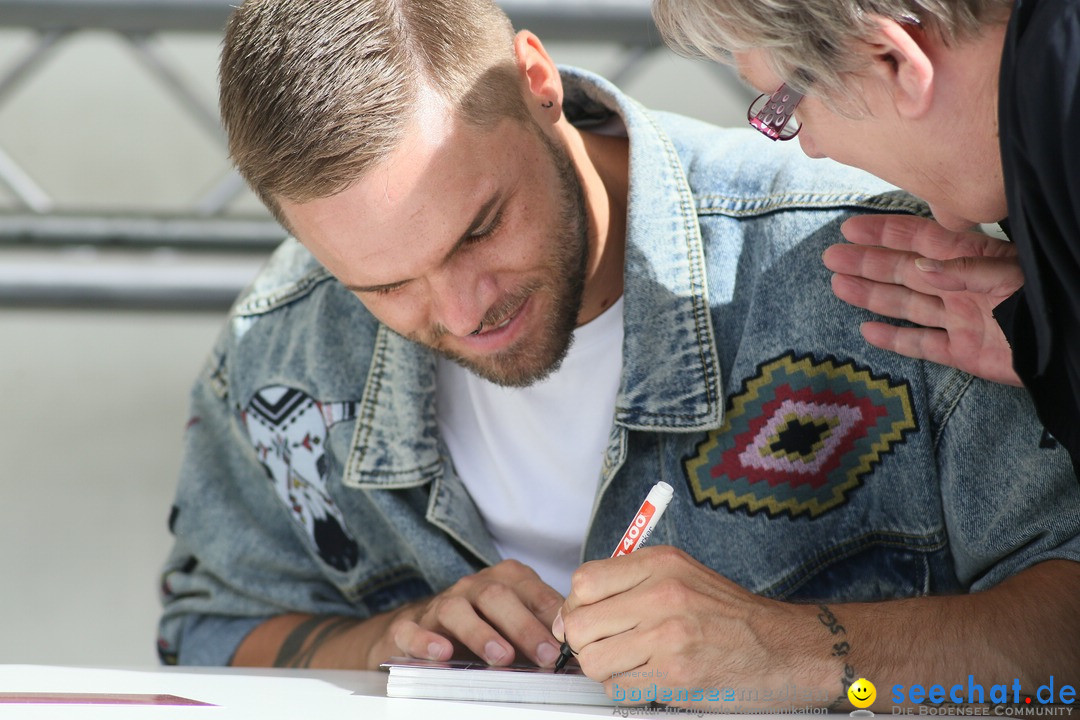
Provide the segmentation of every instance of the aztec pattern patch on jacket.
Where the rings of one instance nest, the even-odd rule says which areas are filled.
[[[327,458],[325,449],[328,428],[336,422],[355,418],[356,402],[321,403],[299,390],[283,386],[271,386],[258,390],[243,413],[243,420],[258,457],[273,483],[276,494],[305,533],[310,544],[325,563],[344,573],[357,565],[360,547],[347,530],[341,512],[327,491]]]
[[[746,381],[742,392],[732,398],[722,427],[707,434],[684,465],[690,488],[697,503],[752,513],[765,512],[769,517],[806,515],[812,519],[843,504],[880,460],[917,427],[908,383],[879,378],[851,363],[828,358],[820,361],[789,353],[760,365],[756,376]]]

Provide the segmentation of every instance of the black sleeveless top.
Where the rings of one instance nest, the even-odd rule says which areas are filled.
[[[1017,0],[1008,27],[1002,59],[999,96],[999,129],[1009,216],[1002,226],[1016,244],[1025,277],[1024,288],[997,308],[995,314],[1012,346],[1015,369],[1033,396],[1039,415],[1048,431],[1070,451],[1075,466],[1080,468],[1080,0]]]

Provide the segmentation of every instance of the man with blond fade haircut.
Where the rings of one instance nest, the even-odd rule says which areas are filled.
[[[750,120],[760,125],[773,106],[765,101],[780,88],[788,99],[783,132],[774,113],[763,127],[774,140],[799,136],[804,152],[862,168],[927,200],[939,224],[914,218],[861,217],[844,226],[844,234],[854,245],[837,245],[825,253],[835,292],[842,300],[913,324],[870,322],[862,330],[867,340],[880,347],[950,365],[992,380],[1027,387],[1043,422],[1080,468],[1080,161],[1080,0],[654,0],[654,14],[667,39],[682,49],[736,65],[748,83],[765,93]],[[998,223],[1015,245],[970,230],[976,223]]]
[[[1039,445],[1044,432],[1023,392],[868,346],[852,328],[870,314],[834,299],[818,257],[844,220],[859,212],[920,213],[913,199],[857,170],[812,164],[793,149],[757,147],[748,134],[644,109],[600,77],[555,65],[533,33],[514,33],[502,12],[487,0],[248,1],[230,19],[221,62],[222,110],[233,159],[253,188],[293,234],[237,303],[194,391],[183,470],[170,524],[176,543],[164,570],[160,649],[164,662],[371,668],[394,656],[553,665],[565,638],[587,676],[605,682],[611,696],[708,706],[687,688],[759,688],[766,704],[833,705],[858,675],[901,683],[1007,677],[1032,686],[1078,658],[1075,644],[1060,641],[1080,620],[1076,607],[1057,599],[1029,606],[1024,589],[1080,586],[1080,494],[1064,451]],[[662,478],[676,491],[649,549],[605,560],[650,487]],[[791,682],[813,696],[787,698]]]

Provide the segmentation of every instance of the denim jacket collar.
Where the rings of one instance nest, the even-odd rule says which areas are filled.
[[[674,145],[649,112],[602,78],[568,67],[561,72],[566,90],[565,113],[577,125],[585,115],[616,112],[625,124],[630,141],[630,169],[624,285],[624,368],[616,409],[616,423],[629,429],[692,432],[720,426],[723,412],[722,383],[706,289],[704,253],[694,198]]]
[[[630,173],[624,291],[624,366],[616,408],[615,423],[627,429],[691,432],[714,428],[722,423],[723,405],[721,376],[708,304],[703,249],[693,198],[675,148],[646,111],[605,80],[580,70],[562,68],[565,91],[564,111],[572,122],[587,127],[617,112],[630,137]],[[376,349],[361,402],[351,454],[344,471],[344,484],[354,487],[400,488],[418,485],[442,477],[444,452],[436,429],[434,355],[380,325]]]

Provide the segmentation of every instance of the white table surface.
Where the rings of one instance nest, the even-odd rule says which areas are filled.
[[[188,720],[309,720],[369,720],[423,718],[454,720],[570,720],[577,718],[612,717],[615,708],[544,705],[526,705],[389,698],[385,697],[386,674],[382,672],[247,669],[243,668],[89,668],[29,665],[0,665],[0,693],[32,694],[37,693],[167,695],[208,703],[209,706],[145,705],[58,704],[0,703],[0,717],[4,720],[42,719],[57,720],[170,720],[174,718]]]
[[[437,720],[573,720],[602,717],[659,718],[696,717],[721,718],[747,718],[737,715],[705,714],[691,710],[621,706],[603,707],[473,702],[388,698],[385,694],[387,674],[383,672],[226,668],[113,668],[0,664],[0,695],[64,694],[86,700],[76,704],[0,703],[0,720],[386,720],[432,719]],[[107,705],[90,703],[94,694],[155,696],[170,695],[208,705]],[[792,714],[753,714],[754,720],[792,720]],[[830,714],[833,720],[846,719],[845,714]]]

